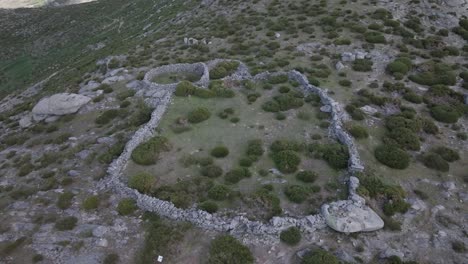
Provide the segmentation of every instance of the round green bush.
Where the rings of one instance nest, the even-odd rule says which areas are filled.
[[[430,113],[432,117],[436,120],[440,122],[449,123],[456,123],[460,117],[460,113],[454,108],[450,106],[444,105],[438,105],[430,108]]]
[[[301,233],[298,227],[291,227],[287,229],[282,231],[280,234],[280,240],[285,243],[289,245],[296,245],[300,242],[301,238]]]
[[[223,146],[218,146],[212,149],[210,154],[214,157],[217,158],[223,158],[229,155],[229,149],[227,147]]]
[[[221,201],[225,200],[229,197],[230,193],[230,188],[224,185],[216,185],[212,187],[211,187],[208,192],[208,196],[209,198],[217,201]]]
[[[399,127],[394,129],[389,133],[388,132],[388,137],[401,147],[401,148],[416,151],[420,149],[420,141],[418,135],[406,128],[403,127]]]
[[[284,191],[285,194],[290,201],[296,203],[302,203],[308,197],[309,193],[309,192],[306,187],[298,185],[290,185],[285,188]]]
[[[55,228],[60,231],[70,230],[74,229],[78,220],[76,217],[70,216],[69,217],[65,217],[58,220],[55,224]]]
[[[449,171],[449,163],[440,156],[439,154],[435,153],[429,153],[425,155],[424,155],[422,161],[423,159],[423,164],[427,167],[435,170],[445,172]]]
[[[369,135],[365,127],[358,125],[352,125],[348,130],[349,132],[354,138],[359,139],[367,138]]]
[[[278,170],[284,173],[292,173],[296,171],[298,166],[301,162],[301,160],[299,156],[294,152],[289,150],[287,150],[278,152],[272,154],[272,158]]]
[[[156,163],[158,159],[161,152],[169,151],[171,149],[171,145],[169,143],[168,139],[164,137],[156,136],[145,142],[137,146],[133,151],[131,155],[132,160],[136,163],[140,165],[151,165]]]
[[[348,148],[344,145],[337,143],[333,144],[331,144],[323,145],[321,149],[322,157],[331,167],[338,170],[347,168],[348,164],[349,156]]]
[[[187,96],[192,95],[194,94],[196,89],[197,89],[191,82],[184,80],[185,81],[181,81],[176,87],[176,89],[174,93],[177,96]]]
[[[251,173],[247,168],[241,167],[239,168],[235,168],[230,171],[226,173],[224,177],[226,182],[230,184],[234,184],[245,178],[251,177]]]
[[[249,248],[244,245],[237,240],[233,237],[229,235],[222,235],[215,238],[211,243],[210,247],[208,260],[208,264],[254,264],[254,258]]]
[[[152,175],[145,172],[141,172],[133,176],[129,179],[128,184],[129,187],[137,190],[141,193],[147,194],[150,192],[156,181],[155,177],[152,176]]]
[[[243,167],[250,167],[252,165],[253,161],[250,157],[241,157],[239,160],[239,165]]]
[[[227,77],[228,72],[225,68],[221,66],[217,66],[210,71],[210,75],[211,79],[220,79],[225,77],[226,75]]]
[[[211,114],[209,110],[208,109],[204,107],[199,107],[201,108],[197,108],[189,113],[187,117],[187,120],[191,123],[199,123],[204,121],[210,118]]]
[[[447,147],[443,146],[439,146],[431,150],[438,154],[445,160],[448,162],[452,162],[456,161],[460,159],[460,157],[457,151]]]
[[[124,216],[132,214],[134,211],[138,209],[137,205],[135,200],[131,198],[125,198],[121,200],[120,200],[117,207],[117,211],[119,214],[120,215]]]
[[[258,157],[262,156],[264,152],[262,140],[258,139],[253,139],[255,140],[249,140],[246,154],[250,157],[250,156],[254,156]]]
[[[317,249],[307,253],[303,258],[301,264],[338,264],[340,263],[339,259],[330,253],[324,250],[320,249]]]
[[[103,261],[103,264],[116,264],[118,263],[120,258],[118,257],[120,256],[114,253],[111,253],[107,255],[106,256]]]
[[[408,73],[409,69],[409,68],[406,64],[401,61],[396,60],[388,64],[386,69],[387,69],[388,72],[392,74],[399,73],[404,74]]]
[[[209,213],[216,213],[214,212],[218,211],[218,206],[215,202],[211,201],[205,201],[199,205],[199,209],[200,209]]]
[[[286,115],[285,114],[281,112],[277,112],[275,115],[276,120],[280,120],[278,121],[284,120],[286,119]]]
[[[98,208],[99,204],[99,197],[96,195],[88,197],[87,197],[83,202],[82,206],[84,210],[88,210],[86,211],[92,210]]]
[[[223,173],[223,172],[222,168],[218,166],[213,164],[214,165],[209,165],[202,167],[200,171],[202,175],[211,178],[216,178],[222,175]]]
[[[344,79],[345,80],[341,80],[337,83],[340,85],[346,87],[350,87],[352,84],[352,82],[348,80]]]
[[[303,182],[310,183],[314,182],[317,179],[318,175],[317,173],[312,171],[309,171],[305,170],[307,171],[301,171],[296,174],[296,178],[301,181]]]
[[[410,160],[410,156],[403,150],[395,146],[391,145],[382,145],[375,148],[374,154],[377,160],[383,164],[391,168],[398,169],[403,169],[408,168]]]
[[[290,90],[290,88],[286,86],[282,86],[279,88],[279,92],[282,93],[288,93]]]

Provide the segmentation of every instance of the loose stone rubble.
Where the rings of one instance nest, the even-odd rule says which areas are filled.
[[[132,151],[141,143],[152,137],[170,101],[177,83],[167,84],[158,84],[150,81],[159,74],[190,71],[201,75],[201,79],[194,84],[203,87],[207,87],[209,83],[209,69],[222,60],[217,59],[206,63],[184,64],[178,64],[163,66],[149,71],[142,82],[133,86],[141,89],[137,94],[147,97],[146,102],[155,107],[150,121],[139,129],[127,143],[121,155],[111,163],[108,169],[108,176],[99,183],[99,187],[103,189],[111,188],[117,195],[134,198],[137,202],[138,206],[143,210],[154,212],[162,216],[179,221],[187,221],[202,228],[234,234],[248,234],[269,237],[277,237],[280,232],[288,227],[295,226],[308,233],[328,226],[340,232],[347,232],[373,231],[383,227],[383,222],[378,215],[365,205],[365,200],[356,193],[360,181],[353,174],[364,169],[356,147],[352,138],[343,127],[342,120],[344,113],[339,104],[330,97],[327,92],[309,83],[306,77],[297,71],[272,73],[266,72],[251,76],[246,65],[241,62],[237,71],[225,79],[240,80],[248,79],[263,80],[275,75],[287,74],[289,78],[298,82],[305,93],[315,93],[319,95],[322,103],[332,115],[329,134],[348,147],[350,156],[348,170],[349,176],[349,200],[340,201],[327,205],[323,205],[321,214],[305,216],[301,218],[287,217],[274,217],[267,223],[249,220],[243,216],[228,217],[218,214],[211,214],[195,208],[185,209],[176,208],[172,203],[142,194],[135,190],[130,188],[121,180],[123,172],[129,161]]]

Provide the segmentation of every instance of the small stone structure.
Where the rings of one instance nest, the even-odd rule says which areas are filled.
[[[208,66],[204,63],[198,63],[192,64],[184,63],[182,64],[174,64],[161,66],[157,68],[151,70],[145,74],[144,81],[147,85],[151,86],[152,89],[174,89],[179,82],[167,84],[162,84],[156,83],[152,81],[155,77],[163,74],[178,73],[191,73],[200,76],[200,79],[194,83],[195,85],[207,88],[209,84],[209,71]]]
[[[195,208],[185,209],[176,208],[173,203],[142,194],[135,190],[128,187],[121,179],[124,170],[128,163],[132,152],[138,145],[152,137],[169,103],[176,84],[165,85],[151,83],[152,78],[157,75],[163,73],[192,70],[203,71],[202,79],[194,84],[207,88],[209,81],[209,69],[207,65],[212,67],[222,60],[214,60],[207,63],[185,64],[178,64],[163,66],[149,71],[144,78],[144,82],[147,86],[142,94],[148,96],[147,102],[155,107],[149,122],[136,131],[132,138],[127,143],[121,155],[111,163],[108,169],[108,176],[99,183],[100,187],[113,189],[119,195],[134,198],[141,209],[153,212],[165,217],[179,221],[186,221],[206,229],[227,232],[234,234],[250,234],[262,237],[277,237],[280,232],[288,227],[295,226],[306,232],[310,233],[327,226],[341,232],[373,231],[383,227],[383,222],[378,215],[365,205],[365,200],[356,193],[360,181],[353,175],[364,169],[352,137],[347,132],[343,127],[342,118],[344,113],[339,104],[335,101],[323,90],[310,84],[305,76],[295,70],[287,72],[272,73],[266,72],[251,76],[246,65],[241,62],[236,72],[225,78],[239,80],[249,79],[258,80],[263,80],[275,75],[287,74],[290,79],[298,82],[305,93],[315,93],[319,95],[322,103],[330,109],[331,116],[330,135],[334,137],[340,142],[348,147],[350,157],[348,169],[349,179],[349,199],[322,206],[322,213],[317,215],[311,215],[300,218],[288,217],[274,217],[267,223],[249,220],[243,216],[228,217],[220,214],[212,214]]]

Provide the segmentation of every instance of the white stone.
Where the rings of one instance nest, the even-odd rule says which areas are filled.
[[[108,245],[108,240],[106,239],[99,239],[97,245],[101,247],[107,247]]]
[[[28,114],[24,116],[19,120],[19,124],[21,128],[26,128],[31,126],[33,122],[32,115],[33,114],[29,113]]]
[[[368,105],[361,107],[360,109],[365,113],[369,115],[372,115],[378,112],[378,109],[375,108]]]
[[[345,52],[341,54],[341,60],[344,62],[351,62],[355,60],[356,58],[354,54],[350,52]]]
[[[328,226],[337,231],[347,233],[359,232],[374,231],[383,228],[384,224],[383,220],[370,208],[364,205],[358,205],[348,200],[344,201],[339,201],[328,204],[324,204],[322,207],[322,213]]]
[[[277,32],[276,31],[275,36],[276,38],[280,38],[281,36],[281,34]]]
[[[58,116],[70,114],[75,113],[84,105],[88,103],[91,99],[89,97],[77,94],[65,93],[58,93],[60,94],[55,94],[49,97],[42,98],[34,107],[32,110],[33,118],[36,121],[40,121],[52,116]]]
[[[345,68],[345,65],[340,61],[338,61],[335,65],[336,70],[339,71],[340,71]]]

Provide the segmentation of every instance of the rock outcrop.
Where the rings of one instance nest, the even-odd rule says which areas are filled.
[[[32,110],[33,117],[34,121],[41,121],[50,118],[58,117],[64,115],[76,113],[82,106],[88,103],[91,99],[89,97],[77,94],[65,93],[59,93],[51,96],[43,98],[36,104]]]
[[[343,201],[339,201],[323,205],[321,211],[323,217],[328,226],[337,231],[347,233],[373,231],[383,228],[384,224],[383,220],[371,209],[365,205],[356,203],[350,200]]]

